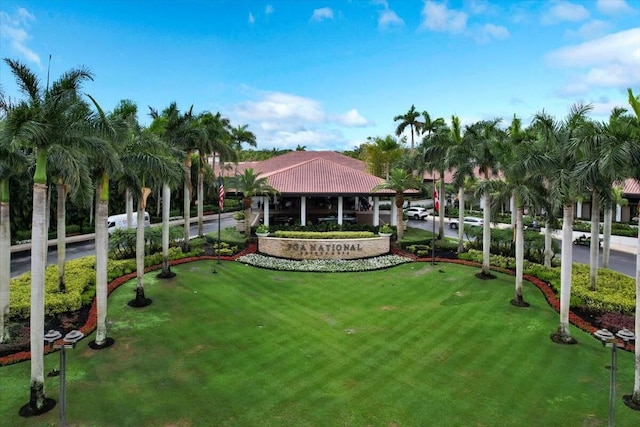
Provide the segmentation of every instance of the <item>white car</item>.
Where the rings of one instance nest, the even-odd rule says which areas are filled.
[[[428,211],[425,208],[421,207],[410,207],[404,210],[404,211],[407,215],[409,219],[413,219],[417,220],[424,219],[429,215]]]
[[[464,217],[463,223],[464,225],[479,226],[483,226],[483,220],[482,218],[474,217]],[[458,229],[459,227],[459,222],[457,218],[455,219],[451,219],[449,223],[450,228],[454,229]]]

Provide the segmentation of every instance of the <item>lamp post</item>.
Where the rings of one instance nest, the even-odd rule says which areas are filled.
[[[51,330],[44,335],[44,339],[51,348],[60,349],[60,360],[59,364],[60,380],[59,386],[60,392],[60,426],[64,427],[66,424],[65,420],[66,394],[66,349],[75,348],[76,343],[84,337],[83,333],[77,330],[71,331],[64,336],[62,344],[53,344],[62,337],[61,331]]]
[[[603,346],[610,344],[612,349],[611,352],[611,361],[610,388],[609,411],[609,417],[608,426],[613,427],[615,424],[615,394],[616,382],[617,360],[617,353],[618,343],[615,338],[616,336],[623,340],[624,344],[622,348],[625,348],[629,341],[633,341],[635,338],[635,334],[627,329],[624,328],[615,335],[606,329],[599,329],[594,334],[595,337],[601,340]]]

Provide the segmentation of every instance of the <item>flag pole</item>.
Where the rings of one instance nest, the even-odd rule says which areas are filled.
[[[219,172],[218,191],[219,210],[218,211],[218,242],[217,246],[218,254],[218,258],[217,263],[219,264],[221,263],[220,258],[220,254],[221,246],[220,248],[221,240],[221,213],[224,207],[224,195],[225,197],[224,188],[220,170]]]

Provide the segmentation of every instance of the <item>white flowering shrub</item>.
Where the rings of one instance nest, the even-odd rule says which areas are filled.
[[[376,270],[386,268],[412,261],[408,258],[396,255],[387,255],[371,258],[355,260],[293,260],[276,258],[253,253],[239,257],[237,261],[248,265],[275,270],[288,271],[327,272],[352,272]]]

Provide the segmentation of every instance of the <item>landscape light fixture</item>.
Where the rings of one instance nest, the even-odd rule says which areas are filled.
[[[616,382],[617,360],[617,352],[618,344],[616,336],[624,341],[622,348],[625,348],[629,342],[635,340],[635,334],[624,327],[622,330],[618,331],[616,335],[606,329],[599,329],[594,334],[595,337],[601,340],[603,346],[611,345],[611,364],[610,368],[611,372],[610,377],[610,390],[608,426],[613,427],[615,424],[615,392]]]
[[[75,348],[77,342],[83,338],[84,334],[77,330],[72,330],[63,337],[63,344],[55,344],[62,336],[61,332],[54,330],[50,330],[44,335],[44,339],[50,348],[60,349],[60,358],[59,367],[60,381],[59,385],[60,391],[60,426],[66,426],[65,418],[66,400],[66,349],[70,349]]]

